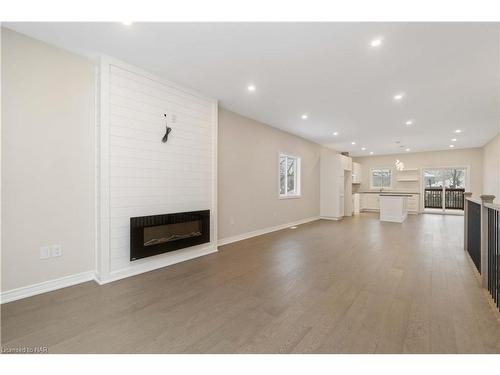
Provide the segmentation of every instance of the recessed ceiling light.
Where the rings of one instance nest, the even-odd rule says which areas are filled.
[[[308,115],[306,114],[304,114],[300,117],[304,120],[308,118]]]
[[[296,226],[291,226],[290,229],[295,229],[298,227]]]
[[[376,38],[372,40],[370,44],[373,47],[379,47],[382,43],[382,38]]]
[[[457,129],[456,128],[455,133],[460,133],[463,131],[461,129]]]
[[[255,85],[251,84],[247,86],[247,90],[251,92],[254,92],[256,89]]]
[[[393,99],[396,101],[399,101],[403,99],[405,95],[404,93],[399,93],[395,95],[394,95]]]
[[[364,151],[366,150],[366,147],[362,147],[361,150]]]
[[[406,152],[409,152],[410,150],[410,148],[406,148]]]
[[[353,141],[352,140],[351,145],[355,145],[356,143],[357,142]]]
[[[449,148],[454,148],[455,147],[452,143],[451,145],[450,143]]]
[[[336,136],[338,135],[338,132],[333,132],[333,135]]]
[[[127,21],[123,21],[122,24],[126,26],[130,26],[134,23],[133,22]]]
[[[456,142],[457,140],[457,138],[455,138],[451,139],[452,142]]]
[[[371,150],[370,155],[373,155],[375,153],[372,151]]]
[[[413,120],[407,120],[405,123],[406,126],[412,126],[413,124]]]

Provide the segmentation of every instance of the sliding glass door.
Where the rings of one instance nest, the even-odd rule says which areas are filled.
[[[463,211],[464,207],[464,197],[467,169],[463,168],[448,167],[450,168],[432,168],[423,170],[424,196],[424,209],[428,211]]]

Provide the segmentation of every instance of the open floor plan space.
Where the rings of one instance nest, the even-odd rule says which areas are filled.
[[[381,222],[375,214],[365,213],[338,221],[319,220],[219,247],[220,252],[101,286],[90,282],[2,305],[2,346],[46,346],[50,353],[397,353],[500,353],[500,314],[490,302],[477,280],[478,274],[463,245],[463,216],[412,215],[402,224]]]
[[[1,166],[0,353],[132,354],[125,358],[147,358],[136,354],[488,354],[500,352],[500,22],[26,22],[1,23]],[[170,362],[182,356],[163,356],[169,372],[177,372]],[[276,356],[290,365],[293,357],[308,360],[313,356]],[[405,372],[414,368],[404,358]],[[256,357],[232,355],[230,360]],[[328,355],[329,360],[353,356]],[[238,362],[237,370],[251,368]],[[370,355],[370,361],[387,357]]]

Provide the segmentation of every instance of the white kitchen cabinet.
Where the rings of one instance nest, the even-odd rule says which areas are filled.
[[[408,212],[411,213],[418,213],[419,211],[419,201],[420,195],[418,194],[412,194],[412,195],[408,197],[407,204]]]
[[[375,193],[363,193],[365,194],[361,194],[361,210],[379,210],[379,194]]]
[[[379,193],[360,193],[360,207],[361,211],[378,211],[380,208],[380,200]],[[418,214],[420,210],[419,211],[420,194],[408,194],[407,203],[407,207],[408,213],[413,214]]]
[[[360,195],[359,193],[356,193],[352,194],[352,200],[353,214],[359,214],[360,212]]]
[[[344,155],[339,154],[339,155],[341,162],[341,166],[342,170],[351,171],[352,169],[352,158]]]
[[[359,184],[361,183],[362,169],[361,164],[356,162],[352,162],[352,183],[355,184]]]
[[[325,219],[337,220],[345,216],[350,216],[352,212],[351,196],[352,192],[351,172],[352,166],[352,159],[329,150],[325,150],[321,152],[320,171],[320,216]]]

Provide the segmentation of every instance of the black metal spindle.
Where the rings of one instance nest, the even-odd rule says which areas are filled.
[[[488,232],[487,236],[488,240],[488,271],[488,289],[499,310],[500,308],[500,233],[499,212],[498,210],[487,207],[488,225]]]
[[[468,226],[467,227],[467,250],[476,267],[479,273],[481,271],[481,239],[480,235],[481,217],[481,205],[475,202],[467,201],[468,206],[467,215]]]

